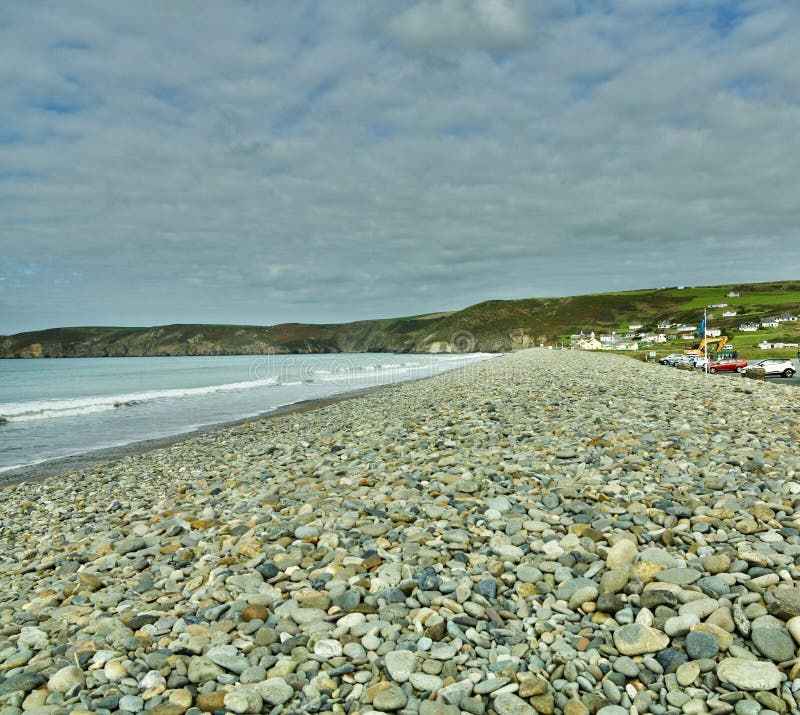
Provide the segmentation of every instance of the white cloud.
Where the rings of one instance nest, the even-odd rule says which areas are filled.
[[[405,47],[418,50],[478,49],[496,53],[511,52],[530,46],[536,37],[524,4],[519,0],[420,0],[386,22],[386,33]]]
[[[792,4],[747,2],[725,33],[714,28],[717,3],[693,2],[690,13],[670,13],[647,4],[578,13],[559,0],[531,4],[461,2],[328,4],[216,3],[124,6],[95,2],[41,5],[6,3],[0,11],[0,261],[0,333],[59,324],[199,322],[269,323],[290,320],[334,321],[455,308],[492,297],[563,294],[668,284],[799,276],[796,132],[800,114],[800,91],[791,48],[800,44],[800,11]],[[775,251],[754,256],[752,245],[768,236]]]

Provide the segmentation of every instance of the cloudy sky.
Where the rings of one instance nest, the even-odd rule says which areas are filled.
[[[0,333],[67,325],[145,325],[177,322],[272,323],[288,321],[343,321],[459,308],[484,299],[560,295],[655,286],[800,278],[800,5],[794,0],[545,0],[146,1],[138,2],[5,0],[0,6]]]

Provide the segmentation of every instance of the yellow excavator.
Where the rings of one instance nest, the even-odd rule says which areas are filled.
[[[689,349],[684,350],[684,355],[697,356],[704,356],[706,346],[714,346],[714,348],[709,350],[709,352],[716,353],[722,352],[723,348],[728,342],[729,339],[726,335],[721,337],[709,338],[705,338],[698,344]]]

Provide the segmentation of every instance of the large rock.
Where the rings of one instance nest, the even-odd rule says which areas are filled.
[[[514,694],[505,692],[498,695],[493,702],[494,709],[498,715],[537,715],[537,711],[529,704]]]
[[[633,623],[618,628],[614,633],[614,645],[621,654],[631,656],[657,652],[669,646],[669,637],[663,632],[651,627]]]
[[[778,687],[781,682],[781,673],[775,665],[771,663],[738,658],[727,658],[717,665],[716,674],[720,681],[724,683],[729,683],[742,690],[752,691],[771,690]]]
[[[800,588],[778,588],[765,593],[765,600],[770,614],[785,621],[800,615]]]

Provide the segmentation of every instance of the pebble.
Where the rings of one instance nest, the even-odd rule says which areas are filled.
[[[791,712],[800,689],[800,666],[775,666],[794,659],[800,639],[800,471],[791,386],[758,382],[742,393],[736,380],[714,380],[606,354],[534,350],[499,357],[460,371],[379,391],[314,410],[224,427],[172,445],[48,480],[11,485],[4,492],[0,574],[0,715],[129,712],[176,715],[210,712],[419,713],[423,715],[589,715]],[[747,429],[713,408],[721,403],[747,414]]]

